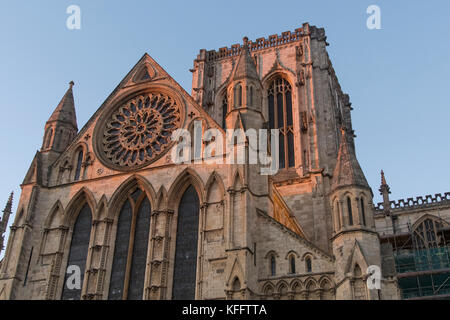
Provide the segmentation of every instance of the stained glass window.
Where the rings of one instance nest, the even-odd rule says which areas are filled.
[[[270,84],[268,92],[269,114],[269,125],[270,129],[280,129],[279,154],[279,168],[282,169],[291,167],[295,167],[294,139],[292,102],[292,91],[290,83],[282,78],[277,78]]]

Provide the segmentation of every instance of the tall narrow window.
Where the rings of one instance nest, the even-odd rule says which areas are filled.
[[[185,192],[180,202],[178,209],[177,234],[176,242],[174,271],[172,297],[173,300],[191,300],[195,299],[196,281],[197,259],[198,234],[199,214],[199,200],[195,188],[191,185]]]
[[[92,215],[91,210],[88,204],[85,204],[80,211],[73,228],[72,238],[70,246],[69,258],[68,259],[66,276],[64,282],[63,290],[61,300],[80,300],[81,296],[83,282],[89,246],[92,222]],[[80,286],[76,286],[73,280],[71,280],[71,276],[77,276],[78,272],[80,277]]]
[[[275,276],[276,274],[276,260],[274,255],[272,255],[270,261],[270,266],[271,276]]]
[[[268,91],[269,113],[269,123],[270,129],[280,129],[279,154],[279,169],[295,167],[294,140],[293,120],[292,103],[292,91],[290,83],[282,78],[277,78],[271,83]]]
[[[226,129],[226,117],[228,110],[228,104],[227,95],[225,92],[222,102],[222,128],[225,129]]]
[[[129,195],[121,210],[118,220],[114,253],[109,292],[109,300],[143,300],[144,283],[150,227],[151,208],[150,203],[145,193],[138,189]]]
[[[253,93],[254,95],[253,90],[254,92],[253,86],[251,86],[249,87],[248,98],[248,106],[253,106]]]
[[[74,181],[78,181],[80,178],[81,171],[83,158],[83,151],[80,151],[78,155],[76,167],[74,179]]]
[[[290,272],[291,274],[295,274],[296,273],[295,258],[293,255],[290,258]]]
[[[234,108],[238,108],[242,106],[242,88],[241,84],[237,84],[234,88]]]
[[[339,205],[339,201],[336,200],[335,203],[334,207],[335,211],[335,216],[336,222],[335,224],[336,228],[336,232],[340,230],[342,226],[341,225],[341,214]]]
[[[310,257],[307,257],[305,260],[306,267],[306,271],[309,273],[313,272],[312,271],[312,262]]]
[[[53,133],[53,129],[52,128],[48,128],[45,135],[44,142],[44,149],[48,149],[50,147],[50,143],[52,138]]]
[[[362,220],[363,225],[366,226],[365,208],[364,198],[362,196],[360,199],[361,210]]]
[[[347,205],[348,213],[349,225],[353,225],[353,219],[352,210],[352,206],[350,197],[347,197]]]

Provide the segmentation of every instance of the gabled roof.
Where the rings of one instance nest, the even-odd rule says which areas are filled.
[[[47,122],[59,121],[69,123],[78,131],[76,115],[72,88],[75,82],[71,81],[70,86],[54,111],[50,117]]]
[[[357,160],[355,152],[352,146],[349,145],[348,140],[347,134],[345,129],[341,129],[342,134],[341,136],[341,140],[336,166],[333,173],[332,184],[332,190],[342,187],[354,186],[358,186],[370,189],[366,179],[362,170]]]
[[[72,142],[53,164],[55,164],[62,159],[71,148],[71,146],[78,142],[79,140],[93,124],[104,110],[109,107],[111,101],[124,92],[135,86],[153,82],[166,85],[178,92],[193,108],[197,112],[196,116],[200,116],[217,129],[223,131],[220,125],[202,108],[198,104],[190,94],[185,91],[183,87],[179,84],[146,52],[109,95],[101,105],[84,125]]]

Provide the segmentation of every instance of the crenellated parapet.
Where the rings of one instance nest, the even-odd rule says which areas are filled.
[[[286,31],[279,34],[271,35],[266,38],[265,37],[259,38],[254,41],[249,40],[248,43],[249,50],[251,53],[267,49],[285,45],[291,43],[300,41],[304,36],[311,36],[311,38],[326,39],[324,28],[317,28],[306,23],[300,28],[298,28],[293,31]],[[204,59],[208,62],[231,57],[239,56],[243,46],[240,44],[235,44],[228,47],[221,47],[218,51],[214,50],[207,51],[201,50],[198,59]],[[202,53],[206,54],[202,57]]]
[[[419,196],[415,198],[402,199],[395,201],[390,201],[390,209],[398,211],[415,209],[433,207],[450,205],[450,191],[443,194],[439,193],[434,195]],[[375,214],[383,214],[384,206],[382,201],[375,206]]]

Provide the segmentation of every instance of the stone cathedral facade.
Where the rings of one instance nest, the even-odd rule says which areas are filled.
[[[395,274],[381,277],[381,289],[369,289],[366,284],[369,266],[383,266],[372,191],[356,158],[349,97],[342,91],[326,50],[327,43],[324,29],[305,24],[294,31],[250,41],[213,51],[200,50],[193,67],[192,93],[188,94],[163,68],[147,54],[142,57],[79,131],[73,93],[73,82],[45,125],[42,147],[36,154],[21,186],[22,191],[0,272],[0,299],[192,299],[397,299],[399,295]],[[225,129],[279,129],[279,171],[269,176],[260,174],[261,164],[253,164],[246,160],[241,164],[209,163],[193,160],[189,163],[174,164],[171,151],[176,145],[170,136],[178,129],[194,130],[194,121],[202,123],[200,135],[210,128],[223,133]],[[243,146],[247,156],[251,147],[246,141]]]

